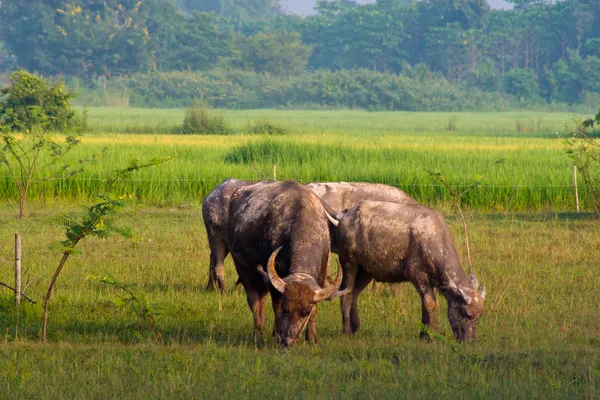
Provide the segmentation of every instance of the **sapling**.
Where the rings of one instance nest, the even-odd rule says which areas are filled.
[[[472,271],[472,264],[471,260],[469,243],[468,238],[467,223],[461,208],[461,204],[462,198],[466,193],[480,185],[482,178],[479,176],[476,182],[466,187],[466,189],[461,192],[452,187],[440,172],[436,172],[431,170],[426,170],[430,177],[442,183],[447,189],[451,195],[460,217],[463,224],[463,227],[465,239],[465,243],[469,268],[469,273],[473,272]]]
[[[140,322],[151,334],[154,342],[158,342],[160,338],[161,334],[156,328],[155,317],[161,314],[163,310],[161,307],[150,301],[143,294],[136,291],[132,285],[124,283],[106,274],[101,276],[92,274],[91,279],[97,280],[105,284],[115,288],[125,294],[120,296],[112,302],[117,306],[126,306],[131,312],[137,316]],[[134,331],[139,338],[141,338],[139,331]]]
[[[600,216],[600,143],[593,136],[589,134],[588,130],[596,126],[600,126],[600,109],[597,115],[593,118],[582,121],[578,119],[573,119],[576,126],[576,132],[569,138],[565,139],[565,150],[582,176],[588,193],[591,195],[595,212],[599,218]]]
[[[63,216],[62,221],[65,227],[65,233],[66,239],[61,242],[62,257],[52,277],[44,299],[44,309],[41,341],[45,342],[47,334],[48,314],[48,307],[53,288],[70,255],[76,253],[76,247],[79,242],[89,236],[104,238],[115,232],[126,237],[131,237],[131,231],[127,228],[118,227],[110,217],[124,207],[124,201],[132,196],[126,195],[117,195],[111,192],[116,181],[125,181],[136,171],[172,161],[173,157],[158,159],[153,159],[145,163],[141,163],[137,160],[132,160],[127,168],[115,170],[107,180],[106,194],[98,195],[99,202],[90,207],[85,208],[85,212],[82,218],[67,215]]]

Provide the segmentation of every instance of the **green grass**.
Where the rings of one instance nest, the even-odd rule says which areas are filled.
[[[600,392],[600,224],[590,213],[573,214],[572,167],[555,132],[562,132],[571,115],[535,113],[376,113],[341,111],[223,111],[237,134],[225,136],[140,135],[144,132],[172,132],[182,122],[184,110],[90,109],[90,133],[69,160],[85,159],[109,146],[103,156],[75,178],[45,180],[34,187],[28,217],[17,221],[9,201],[0,206],[0,282],[11,282],[12,236],[17,231],[23,234],[25,282],[33,282],[28,291],[39,303],[22,305],[18,340],[14,340],[16,316],[10,292],[0,288],[0,398],[238,398],[263,397],[286,398],[599,398]],[[483,175],[482,186],[468,193],[465,200],[475,272],[487,288],[486,310],[478,329],[478,341],[460,346],[439,338],[430,343],[419,341],[420,301],[415,289],[405,283],[394,296],[386,286],[380,295],[367,290],[360,299],[361,331],[354,337],[342,337],[338,301],[319,305],[319,346],[303,343],[286,351],[277,350],[274,338],[254,336],[251,317],[242,288],[233,289],[236,277],[230,258],[226,263],[227,294],[205,293],[209,253],[199,206],[203,197],[226,177],[253,179],[269,177],[276,162],[278,178],[305,181],[372,181],[398,185],[419,200],[442,210],[464,260],[462,225],[454,215],[446,191],[428,178],[425,168],[442,172],[453,185],[468,185]],[[134,227],[136,238],[89,239],[80,244],[81,254],[70,258],[56,287],[50,309],[49,344],[38,344],[41,327],[41,301],[60,255],[51,245],[62,238],[63,230],[56,222],[61,212],[76,211],[102,189],[106,174],[134,157],[144,159],[180,154],[173,163],[139,172],[128,186],[117,188],[136,195],[131,207],[118,216],[120,225]],[[105,273],[131,285],[164,311],[156,319],[156,341],[134,313],[114,302],[120,292],[91,278]],[[288,130],[287,135],[241,135],[251,121],[267,120]],[[0,199],[16,201],[5,169],[1,170]],[[451,337],[443,299],[439,309],[442,337]],[[274,322],[269,305],[266,326]],[[586,193],[580,185],[580,195],[585,205]]]
[[[252,332],[252,319],[241,288],[233,289],[236,275],[230,259],[226,261],[226,279],[230,290],[223,296],[202,290],[207,280],[208,248],[200,210],[196,207],[150,208],[136,206],[118,217],[121,225],[134,227],[137,238],[90,239],[81,244],[81,254],[70,259],[58,283],[50,310],[49,345],[38,345],[42,305],[23,305],[19,340],[13,343],[15,316],[9,292],[0,291],[0,324],[4,338],[0,350],[0,398],[105,398],[109,392],[113,398],[197,397],[354,398],[390,397],[545,398],[596,398],[600,393],[600,268],[600,225],[587,214],[496,214],[468,213],[475,272],[487,288],[486,311],[479,325],[477,343],[453,347],[440,339],[430,343],[419,341],[420,300],[413,287],[402,284],[398,294],[391,295],[387,287],[378,295],[365,290],[360,303],[362,329],[355,337],[342,337],[339,301],[319,305],[319,346],[303,343],[287,351],[277,350],[273,337],[257,338]],[[35,215],[18,222],[9,207],[0,208],[1,262],[10,259],[12,233],[19,230],[23,235],[26,281],[34,281],[27,293],[40,301],[60,254],[48,246],[61,237],[62,228],[52,221],[57,210],[77,209],[73,203],[62,202],[39,209]],[[113,302],[119,292],[89,277],[93,274],[109,274],[135,287],[164,310],[155,322],[161,336],[157,344],[142,326],[141,337],[132,333],[140,324],[136,316]],[[464,257],[460,222],[450,213],[447,220],[459,248]],[[441,335],[451,336],[443,299],[440,312]],[[0,281],[10,282],[12,277],[9,266],[0,267]],[[272,326],[272,313],[269,305],[267,326]]]
[[[254,180],[271,177],[272,166],[277,163],[278,179],[294,179],[302,182],[319,181],[361,181],[386,183],[400,187],[422,202],[433,205],[447,203],[449,199],[447,190],[429,178],[425,169],[441,172],[453,186],[466,187],[482,177],[482,186],[468,193],[464,200],[470,208],[497,211],[572,210],[574,206],[571,164],[564,151],[562,140],[556,137],[556,131],[565,132],[565,123],[571,118],[570,114],[525,112],[495,113],[374,113],[355,111],[223,111],[236,133],[244,131],[251,121],[266,120],[288,129],[288,134],[279,136],[235,134],[231,136],[111,133],[150,130],[152,126],[172,126],[183,120],[183,110],[95,109],[90,109],[91,132],[68,158],[72,162],[99,154],[104,147],[109,148],[97,163],[86,165],[84,173],[73,178],[45,180],[32,189],[32,198],[45,200],[53,197],[74,199],[87,198],[102,190],[102,182],[108,172],[127,163],[130,158],[148,159],[180,154],[175,161],[166,166],[141,172],[135,176],[136,181],[125,189],[145,204],[162,205],[189,203],[196,204],[220,182],[229,177]],[[14,199],[15,192],[5,169],[0,169],[0,199]],[[584,204],[590,206],[585,189],[581,184],[580,196]]]
[[[574,114],[562,112],[551,113],[547,112],[520,111],[491,113],[477,112],[373,112],[349,110],[341,111],[256,110],[255,110],[220,110],[219,113],[225,116],[239,132],[243,131],[248,121],[266,119],[281,126],[290,128],[297,133],[334,133],[364,136],[408,134],[438,134],[492,136],[526,136],[530,135],[552,137],[558,131],[564,131],[566,123],[570,123]],[[183,123],[185,109],[160,109],[114,108],[89,108],[89,120],[91,131],[101,133],[171,133]]]

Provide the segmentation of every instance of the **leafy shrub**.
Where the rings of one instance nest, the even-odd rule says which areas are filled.
[[[223,135],[228,134],[230,130],[224,116],[210,112],[205,106],[198,107],[194,101],[186,112],[186,115],[183,122],[182,133],[185,134],[218,134]]]
[[[147,74],[136,74],[125,77],[110,79],[107,90],[111,92],[120,92],[128,95],[132,106],[160,107],[165,108],[190,106],[190,98],[197,98],[209,106],[219,108],[242,109],[286,107],[291,108],[355,108],[375,110],[428,111],[503,110],[515,107],[517,103],[512,96],[488,92],[449,81],[441,75],[432,73],[428,79],[412,76],[387,74],[366,70],[317,71],[288,77],[281,77],[234,69],[222,69],[202,72],[170,72]]]
[[[252,122],[248,127],[246,131],[250,134],[263,135],[284,135],[288,133],[288,129],[282,126],[276,124],[272,122],[266,118],[262,118]]]
[[[22,70],[17,70],[10,75],[10,87],[0,88],[0,125],[9,131],[30,131],[36,128],[46,131],[60,131],[83,128],[86,124],[71,108],[70,102],[73,97],[62,82],[52,83],[49,80]]]

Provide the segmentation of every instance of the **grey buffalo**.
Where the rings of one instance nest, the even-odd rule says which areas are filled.
[[[411,282],[421,297],[423,324],[434,330],[439,329],[436,312],[437,304],[434,288],[438,288],[448,301],[448,318],[456,340],[475,340],[477,324],[484,310],[485,289],[479,292],[477,279],[472,275],[468,278],[463,269],[449,230],[440,214],[424,206],[381,202],[363,201],[344,215],[339,221],[338,230],[339,257],[343,270],[342,287],[351,291],[341,299],[343,333],[354,333],[359,329],[358,300],[360,293],[372,279],[384,282]]]
[[[205,199],[202,206],[202,212],[210,248],[210,262],[209,277],[207,289],[219,289],[222,293],[225,289],[224,274],[224,269],[223,264],[226,257],[229,253],[229,247],[227,243],[227,228],[229,221],[229,204],[232,196],[235,191],[244,187],[261,183],[239,180],[231,178],[226,180],[216,187]]]
[[[207,289],[219,289],[222,293],[225,289],[223,262],[229,253],[229,246],[227,242],[227,228],[229,221],[229,205],[231,197],[236,190],[249,186],[253,187],[267,183],[238,180],[230,178],[223,182],[205,198],[202,208],[203,217],[207,232],[210,249],[210,265]],[[315,193],[331,207],[332,212],[336,215],[342,214],[363,200],[386,201],[411,204],[416,202],[403,191],[394,187],[382,184],[334,182],[335,183],[311,183],[304,185]],[[337,251],[334,243],[333,252]]]
[[[408,204],[416,204],[416,201],[403,191],[395,187],[383,184],[379,184],[358,182],[332,182],[330,183],[309,183],[305,185],[314,192],[333,209],[336,215],[343,214],[363,200],[380,201]]]
[[[317,342],[316,321],[316,304],[341,295],[337,290],[341,284],[342,273],[340,268],[335,283],[326,285],[330,251],[330,232],[332,228],[323,202],[311,191],[293,180],[250,185],[237,190],[230,199],[227,239],[237,272],[246,292],[248,304],[253,314],[255,329],[264,332],[266,295],[270,292],[275,316],[275,333],[282,345],[287,346],[297,341],[305,326],[308,339]]]

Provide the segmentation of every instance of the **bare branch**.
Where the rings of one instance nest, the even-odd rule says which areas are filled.
[[[37,302],[28,296],[23,292],[20,292],[21,296],[33,304],[37,304]],[[0,286],[4,287],[16,293],[16,289],[2,282],[0,282]]]

